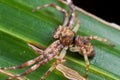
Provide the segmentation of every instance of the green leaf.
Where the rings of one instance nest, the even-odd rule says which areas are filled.
[[[63,14],[60,12],[54,9],[50,8],[43,9],[35,13],[32,13],[32,9],[39,5],[42,5],[50,3],[54,3],[63,7],[67,9],[67,6],[61,3],[56,0],[0,0],[0,67],[5,67],[17,65],[34,58],[38,56],[27,44],[27,42],[33,42],[45,48],[49,46],[54,40],[51,37],[52,34],[55,28],[62,24],[63,18]],[[81,25],[78,32],[77,31],[77,35],[89,36],[90,35],[98,36],[109,39],[114,45],[115,43],[115,47],[112,47],[103,43],[96,41],[91,41],[94,46],[96,54],[93,58],[90,59],[89,78],[87,79],[92,80],[119,80],[120,78],[120,28],[119,30],[112,27],[110,26],[113,26],[105,22],[98,19],[90,14],[89,14],[85,12],[80,9],[78,9],[77,13],[81,22]],[[68,51],[66,57],[65,56],[66,62],[63,64],[75,70],[81,74],[81,75],[85,76],[85,63],[84,58],[77,53],[72,53]],[[39,80],[39,79],[48,69],[52,64],[53,61],[50,61],[50,62],[41,67],[32,73],[26,76],[28,78],[31,80]],[[54,80],[52,79],[59,80],[67,80],[61,73],[56,70],[54,70],[47,78],[46,80]],[[28,68],[24,68],[26,69],[14,70],[7,70],[13,74],[18,73],[16,74],[21,73]],[[7,76],[6,76],[1,73],[0,76],[0,80],[5,80]]]

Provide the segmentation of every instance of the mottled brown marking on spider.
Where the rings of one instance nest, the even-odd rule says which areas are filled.
[[[86,78],[88,77],[88,73],[89,63],[88,56],[93,56],[94,54],[94,50],[92,44],[91,45],[90,40],[96,40],[107,43],[108,44],[113,45],[105,39],[99,38],[101,37],[93,36],[86,37],[82,36],[75,36],[77,31],[78,31],[79,25],[80,27],[80,22],[75,12],[76,9],[71,0],[58,0],[64,3],[65,1],[70,8],[70,12],[72,12],[68,15],[67,11],[59,6],[54,4],[48,4],[41,6],[36,7],[33,11],[34,12],[42,8],[45,8],[49,6],[54,8],[64,13],[64,20],[63,25],[60,25],[54,32],[52,37],[56,40],[47,48],[43,50],[40,49],[35,46],[35,44],[28,43],[29,46],[41,55],[37,57],[22,64],[17,66],[14,66],[6,68],[0,68],[0,70],[6,70],[10,69],[12,70],[24,68],[30,66],[32,66],[29,69],[24,72],[20,74],[10,76],[7,80],[10,80],[14,78],[18,80],[20,78],[34,71],[41,66],[48,62],[54,58],[56,58],[57,59],[49,69],[40,79],[41,80],[45,79],[47,75],[55,69],[57,65],[65,61],[63,59],[66,53],[67,48],[68,49],[73,52],[78,52],[82,55],[83,55],[85,60],[86,66]],[[67,75],[67,72],[63,72],[66,73]]]
[[[73,30],[69,28],[71,27],[65,26],[59,26],[58,28],[54,33],[53,38],[55,39],[59,39],[62,45],[67,46],[71,45],[73,42],[75,35],[76,34],[72,31]]]

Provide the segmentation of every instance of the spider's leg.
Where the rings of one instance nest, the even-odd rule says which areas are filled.
[[[67,25],[69,19],[68,18],[68,14],[66,10],[55,4],[44,4],[46,5],[35,7],[37,8],[33,9],[33,13],[34,12],[42,8],[44,8],[49,7],[49,6],[54,8],[64,13],[64,17],[65,15],[63,26]]]
[[[44,60],[34,65],[23,73],[13,76],[8,78],[8,80],[12,80],[14,77],[16,80],[17,77],[21,77],[26,75],[34,71],[42,65],[48,62],[48,59],[44,59]]]
[[[70,45],[69,50],[72,52],[79,52],[80,50],[79,51],[80,47],[78,46],[73,46],[75,47],[71,46]]]
[[[0,70],[9,70],[7,69],[12,70],[19,69],[29,66],[33,64],[38,60],[40,61],[40,59],[41,59],[45,56],[41,55],[37,57],[22,64],[17,66],[7,67],[0,68]],[[28,43],[28,45],[32,48],[37,52],[40,54],[43,54],[44,51],[38,48],[33,45]]]
[[[86,37],[89,38],[91,40],[95,40],[106,43],[107,44],[111,46],[115,46],[115,45],[107,40],[107,39],[96,36],[88,36],[90,37]]]
[[[69,6],[70,8],[71,13],[70,16],[67,26],[71,28],[72,29],[73,28],[73,24],[76,17],[76,11],[75,13],[76,9],[76,8],[72,1],[73,0],[57,0]]]
[[[57,65],[62,63],[63,62],[65,61],[61,59],[60,59],[55,62],[53,64],[48,70],[40,79],[40,80],[44,80],[56,67]]]
[[[73,29],[74,32],[76,33],[78,30],[80,26],[80,19],[79,21],[78,17],[76,17],[76,23]]]
[[[67,0],[67,2],[70,8],[71,13],[70,16],[67,26],[71,28],[72,30],[73,26],[76,16],[76,12],[75,11],[76,9],[74,5],[71,0]]]
[[[2,73],[6,75],[11,77],[16,76],[14,74],[7,72],[3,70],[0,70],[0,73]],[[19,77],[15,79],[19,80],[23,80],[23,78]]]
[[[28,46],[29,46],[35,51],[39,54],[41,54],[39,55],[43,54],[44,51],[41,49],[37,47],[36,46],[36,45],[29,43],[28,42]]]
[[[57,65],[62,63],[63,62],[65,61],[63,59],[66,53],[66,50],[69,48],[65,47],[64,47],[60,53],[59,57],[58,55],[57,57],[57,61],[53,63],[53,64],[49,69],[40,79],[40,80],[44,80],[56,67]]]
[[[86,80],[88,77],[88,71],[90,63],[89,62],[88,56],[85,49],[83,48],[84,49],[81,48],[85,61],[86,65]]]
[[[88,74],[89,64],[88,56],[85,48],[84,47],[80,48],[81,47],[77,46],[72,47],[72,46],[69,48],[71,52],[81,52],[84,57],[86,65],[86,78],[88,78]]]
[[[41,66],[46,63],[53,59],[57,54],[58,53],[54,52],[50,54],[47,54],[43,53],[46,55],[41,55],[38,57],[37,61],[38,63],[34,65],[23,73],[16,75],[13,77],[9,77],[8,80],[10,80],[17,77],[21,77],[26,75],[34,71]],[[61,49],[61,45],[57,46],[56,50],[59,51]],[[42,56],[44,57],[41,58],[41,56]],[[42,59],[42,62],[41,60]],[[40,61],[39,62],[39,60],[40,60]]]
[[[41,55],[37,57],[22,64],[17,66],[7,67],[0,68],[0,70],[9,70],[7,69],[12,70],[24,68],[33,64],[38,61],[36,60],[40,60],[39,61],[43,58],[43,55]]]

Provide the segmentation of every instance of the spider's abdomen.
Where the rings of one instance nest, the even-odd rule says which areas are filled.
[[[90,57],[93,57],[95,53],[94,49],[88,38],[80,36],[77,36],[76,41],[75,39],[75,44],[80,47],[80,54],[83,55],[83,53],[88,53],[86,54]]]

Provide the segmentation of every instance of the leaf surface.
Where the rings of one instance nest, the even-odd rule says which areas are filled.
[[[0,67],[5,67],[17,65],[34,58],[38,56],[27,44],[27,42],[33,42],[39,45],[44,48],[46,48],[54,41],[51,37],[52,34],[56,27],[58,27],[61,23],[62,25],[63,18],[63,14],[60,12],[54,9],[50,8],[42,9],[36,12],[37,13],[32,13],[32,9],[36,7],[36,6],[40,6],[45,4],[54,3],[61,6],[66,9],[68,9],[69,8],[65,5],[61,3],[56,0],[1,0],[0,3]],[[90,58],[90,61],[89,76],[88,80],[119,80],[120,78],[120,30],[118,30],[109,26],[94,18],[78,10],[77,13],[81,22],[81,23],[78,33],[77,31],[77,35],[87,36],[91,35],[98,36],[109,39],[114,45],[115,43],[115,47],[112,47],[103,43],[96,41],[91,41],[94,46],[96,54],[93,58]],[[72,53],[68,51],[66,57],[65,56],[66,62],[63,64],[75,70],[81,74],[81,75],[85,76],[85,63],[84,58],[77,53]],[[39,80],[39,79],[48,69],[52,64],[53,61],[51,61],[43,66],[42,66],[38,69],[32,73],[26,76],[28,78],[31,80]],[[59,80],[67,80],[61,73],[56,70],[54,70],[47,78],[46,80],[54,80],[52,79]],[[28,68],[24,68],[26,69],[14,70],[9,70],[9,72],[14,73],[21,73]],[[7,76],[0,74],[0,80],[5,80]]]

